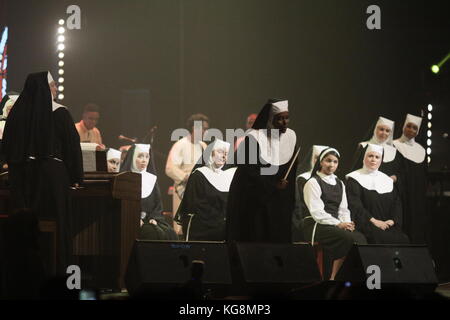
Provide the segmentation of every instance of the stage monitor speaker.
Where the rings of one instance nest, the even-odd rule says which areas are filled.
[[[418,288],[423,291],[432,292],[436,287],[438,282],[435,271],[433,262],[431,258],[427,247],[418,245],[355,245],[351,250],[336,277],[337,281],[348,282],[353,285],[366,286],[368,277],[371,282],[376,272],[372,266],[379,267],[380,282],[381,288]]]
[[[192,278],[192,272],[196,272],[194,262],[199,260],[202,264],[202,285],[205,290],[223,290],[224,287],[231,285],[231,278],[227,245],[222,242],[181,242],[159,241],[141,241],[137,240],[132,251],[125,277],[125,281],[127,289],[132,296],[148,294],[170,294],[187,285]]]
[[[285,294],[289,294],[290,290],[298,288],[304,285],[319,282],[321,281],[321,276],[316,261],[312,246],[308,244],[279,244],[257,243],[237,243],[232,247],[231,260],[234,288],[237,295],[258,295],[274,297],[275,296],[280,297]]]

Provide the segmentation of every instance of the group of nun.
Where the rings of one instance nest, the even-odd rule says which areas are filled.
[[[175,215],[175,222],[182,226],[184,241],[223,241],[289,243],[296,241],[318,242],[333,258],[332,280],[354,243],[389,244],[424,243],[426,173],[425,150],[415,139],[419,132],[422,118],[407,114],[401,138],[393,140],[394,122],[381,116],[365,141],[359,143],[352,171],[342,181],[335,175],[341,156],[337,148],[315,145],[298,168],[299,143],[295,132],[289,128],[289,108],[287,100],[271,99],[264,106],[234,155],[233,162],[229,161],[232,149],[229,143],[217,139],[208,145],[190,175],[182,201]],[[54,212],[62,230],[70,230],[70,223],[66,218],[70,208],[69,189],[78,187],[83,180],[83,174],[80,141],[71,116],[65,107],[54,102],[55,84],[49,72],[29,75],[22,92],[11,109],[11,103],[4,103],[7,119],[3,134],[2,156],[9,168],[9,181],[15,209],[19,210],[29,208],[36,214],[40,212]],[[180,240],[163,213],[160,191],[149,144],[135,144],[128,151],[124,159],[121,151],[109,149],[107,153],[108,171],[113,172],[134,172],[141,175],[141,226],[139,238],[145,240]],[[68,232],[59,232],[64,251],[70,250]],[[62,254],[60,265],[67,265],[69,258]],[[36,219],[34,215],[31,223],[35,229]]]

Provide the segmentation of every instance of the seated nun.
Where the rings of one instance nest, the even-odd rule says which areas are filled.
[[[383,146],[371,144],[365,146],[364,160],[362,162],[363,167],[347,175],[347,190],[349,206],[353,218],[356,224],[356,229],[365,235],[369,244],[405,244],[409,243],[409,239],[403,232],[401,228],[402,212],[401,200],[396,188],[394,188],[394,181],[387,175],[378,170],[383,160]]]
[[[193,171],[189,178],[183,199],[177,212],[177,222],[181,224],[186,241],[225,241],[225,236],[227,200],[230,186],[233,179],[236,168],[228,168],[225,166],[228,155],[230,144],[221,140],[216,140],[205,149],[199,164],[194,167]]]
[[[120,170],[122,152],[112,148],[110,148],[107,153],[107,164],[108,172],[111,173],[118,173]]]
[[[141,230],[138,238],[142,240],[178,240],[178,237],[171,226],[165,219],[162,213],[162,206],[160,193],[157,181],[157,177],[154,173],[155,171],[150,161],[150,145],[146,144],[135,144],[129,150],[120,171],[123,172],[129,171],[141,174],[142,180],[141,199]]]

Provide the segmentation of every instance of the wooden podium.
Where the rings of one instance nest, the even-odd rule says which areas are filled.
[[[140,226],[141,198],[141,178],[139,174],[128,172],[118,174],[104,173],[85,173],[84,182],[82,189],[71,190],[72,208],[69,219],[71,239],[72,239],[74,264],[80,265],[82,280],[82,287],[99,289],[103,288],[114,289],[125,288],[124,277],[133,245],[138,233]],[[56,243],[58,227],[54,221],[44,221],[39,221],[42,234],[50,234],[51,244],[41,249],[49,251],[43,253],[52,260],[56,258],[58,242]],[[0,218],[7,218],[9,211],[9,200],[10,196],[7,184],[7,175],[3,175],[0,184]],[[50,269],[54,269],[55,261],[51,261],[53,265]]]

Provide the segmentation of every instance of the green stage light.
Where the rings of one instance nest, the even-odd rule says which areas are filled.
[[[435,65],[434,64],[431,68],[432,72],[436,74],[438,73],[440,69],[439,66]]]

